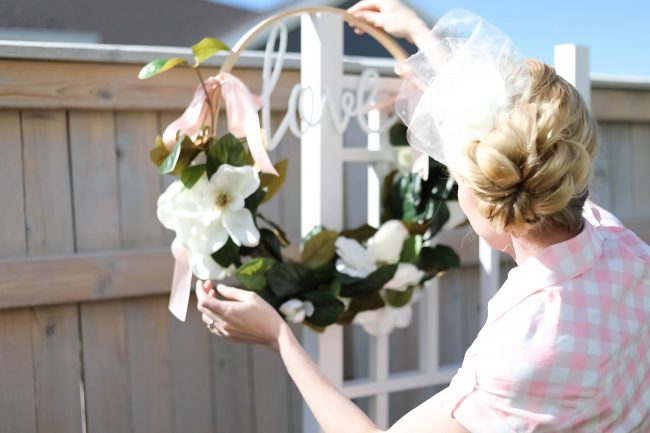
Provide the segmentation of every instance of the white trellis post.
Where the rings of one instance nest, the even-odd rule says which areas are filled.
[[[334,230],[343,229],[343,165],[340,160],[343,149],[343,136],[336,129],[329,110],[324,109],[319,123],[310,127],[301,139],[301,231],[304,236],[315,226],[322,225]],[[323,107],[323,98],[329,97],[337,101],[342,90],[343,74],[343,31],[341,17],[333,14],[304,15],[301,19],[301,85],[306,89],[311,89],[312,107]],[[342,329],[338,324],[327,328],[326,332],[319,335],[308,329],[303,330],[303,344],[306,350],[329,379],[340,388],[343,380],[343,358]],[[303,432],[314,433],[320,430],[308,407],[303,402]],[[311,113],[318,117],[322,113]]]
[[[589,72],[589,47],[570,44],[555,45],[554,54],[554,64],[557,73],[570,83],[575,86],[585,100],[587,106],[590,106],[591,98],[591,82]]]

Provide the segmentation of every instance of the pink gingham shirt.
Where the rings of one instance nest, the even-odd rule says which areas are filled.
[[[453,417],[472,433],[574,432],[587,433],[650,433],[650,248],[610,214],[596,206],[586,206],[584,230],[572,239],[549,247],[511,271],[506,282],[488,304],[488,320],[466,353],[462,366],[448,388]]]

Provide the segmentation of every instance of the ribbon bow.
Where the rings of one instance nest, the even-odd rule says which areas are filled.
[[[254,167],[263,172],[278,175],[277,171],[271,162],[262,138],[259,120],[257,112],[261,107],[261,99],[257,96],[252,94],[245,84],[235,76],[227,73],[223,73],[216,76],[210,77],[197,86],[192,100],[181,116],[168,125],[163,134],[163,141],[167,149],[171,150],[176,142],[176,137],[178,132],[191,136],[197,135],[210,111],[210,102],[217,102],[223,96],[229,132],[238,137],[246,136],[248,146],[254,161]],[[185,321],[191,289],[192,274],[187,250],[178,237],[172,243],[171,249],[175,262],[169,306],[170,312],[181,321]]]

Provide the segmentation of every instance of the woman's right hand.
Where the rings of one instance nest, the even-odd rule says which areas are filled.
[[[417,41],[419,35],[428,34],[429,30],[428,26],[413,11],[398,0],[361,0],[347,10],[357,18],[369,24],[382,29],[393,36],[405,38],[412,42]],[[357,34],[364,34],[363,30],[353,25],[352,26]]]

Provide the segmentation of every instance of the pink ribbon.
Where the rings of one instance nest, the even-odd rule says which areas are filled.
[[[172,285],[170,298],[168,307],[170,312],[178,319],[184,322],[186,318],[191,289],[192,274],[187,250],[177,236],[172,243],[171,248],[172,254],[175,259],[174,271],[172,279]]]
[[[270,160],[263,141],[257,112],[261,106],[261,101],[259,97],[252,94],[243,82],[233,75],[227,73],[223,73],[216,76],[210,77],[204,81],[203,85],[199,84],[196,89],[192,100],[182,115],[168,126],[163,133],[163,141],[168,150],[173,149],[178,131],[192,137],[198,133],[210,111],[209,97],[211,102],[218,102],[219,92],[224,99],[229,131],[237,137],[246,137],[248,146],[254,160],[256,168],[263,172],[278,175],[278,173]]]

